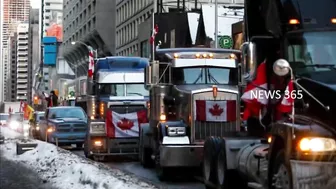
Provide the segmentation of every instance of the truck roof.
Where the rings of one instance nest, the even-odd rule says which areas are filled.
[[[115,70],[113,71],[120,70],[130,70],[130,69],[134,70],[138,69],[142,69],[149,65],[149,61],[147,58],[137,57],[132,57],[114,56],[110,56],[112,57],[99,58],[96,63],[96,70]]]
[[[228,54],[232,54],[232,53],[236,54],[240,54],[241,52],[242,51],[232,49],[206,48],[166,48],[164,49],[157,49],[156,52],[156,56],[159,58],[165,58],[163,57],[169,58],[173,58],[175,53],[203,53],[209,53]]]

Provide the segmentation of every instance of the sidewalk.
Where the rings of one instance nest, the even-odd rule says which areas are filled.
[[[0,154],[0,189],[56,189],[49,184],[50,183],[45,183],[39,178],[35,172],[19,164],[12,161],[10,161],[6,159]],[[0,153],[3,153],[3,152],[0,151]]]

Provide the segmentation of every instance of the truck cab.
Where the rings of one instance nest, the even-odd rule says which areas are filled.
[[[150,92],[150,118],[148,126],[142,127],[140,145],[140,158],[143,165],[146,166],[150,164],[153,157],[158,171],[158,175],[159,179],[165,179],[168,175],[166,171],[171,168],[184,167],[194,168],[201,166],[203,151],[203,145],[206,138],[213,135],[224,136],[230,136],[240,131],[240,123],[238,118],[240,117],[240,102],[238,101],[239,93],[239,79],[238,64],[241,51],[233,50],[202,48],[173,48],[171,49],[157,49],[156,54],[156,61],[152,62],[146,69],[146,85]]]
[[[87,112],[90,119],[90,128],[85,145],[85,154],[87,157],[100,159],[106,156],[121,155],[138,155],[138,149],[139,133],[140,123],[136,117],[142,112],[145,119],[147,119],[147,108],[149,91],[144,88],[144,69],[148,64],[148,60],[140,57],[105,57],[97,60],[94,75],[95,83],[92,87],[91,95],[87,95]]]

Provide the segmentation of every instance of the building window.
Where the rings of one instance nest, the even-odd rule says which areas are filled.
[[[149,48],[150,50],[149,46],[149,42],[147,40],[142,42],[141,43],[141,52],[140,56],[143,57],[149,58],[150,57],[150,53]]]

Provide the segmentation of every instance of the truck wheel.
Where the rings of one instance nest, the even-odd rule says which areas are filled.
[[[217,170],[216,165],[216,161],[217,157],[220,147],[220,143],[221,139],[217,137],[211,137],[205,141],[204,146],[203,166],[203,177],[205,182],[207,183],[211,183],[216,184],[216,172]]]
[[[140,159],[141,163],[142,164],[144,168],[150,168],[152,165],[152,161],[151,157],[152,153],[151,152],[151,148],[148,148],[142,147],[141,155]]]
[[[282,150],[278,152],[276,156],[275,161],[273,164],[272,183],[272,189],[276,189],[280,188],[285,189],[291,189],[293,188],[292,175],[289,163],[285,161],[285,155],[284,150]]]
[[[216,163],[216,167],[217,169],[216,174],[217,188],[220,189],[229,189],[233,188],[246,189],[247,187],[247,182],[234,170],[229,170],[228,171],[227,166],[226,145],[224,140],[222,140],[220,144],[220,149],[217,158]]]
[[[170,176],[169,171],[168,173],[168,168],[162,167],[161,168],[160,161],[160,156],[159,151],[156,155],[155,160],[155,168],[157,176],[160,181],[165,181],[169,180]]]
[[[87,143],[87,139],[84,143],[84,146],[83,151],[86,158],[93,160],[93,159],[92,155],[89,155],[88,144]]]

